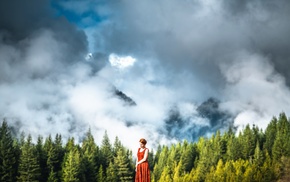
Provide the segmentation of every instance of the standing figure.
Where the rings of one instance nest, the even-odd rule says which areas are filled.
[[[135,182],[150,182],[150,173],[148,159],[149,150],[146,146],[147,141],[143,138],[142,137],[139,141],[140,145],[140,148],[138,148],[136,164],[136,171]]]

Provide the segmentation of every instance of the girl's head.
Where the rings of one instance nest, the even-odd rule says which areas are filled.
[[[147,143],[147,141],[143,138],[142,137],[139,141],[140,145],[140,147],[145,147],[145,146]]]

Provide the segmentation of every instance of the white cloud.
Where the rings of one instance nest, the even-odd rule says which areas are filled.
[[[227,85],[224,91],[223,99],[226,101],[222,105],[223,109],[229,111],[236,116],[234,124],[242,127],[246,125],[246,123],[255,124],[264,129],[266,128],[267,124],[273,116],[277,116],[282,112],[290,112],[290,92],[285,83],[285,79],[275,71],[268,58],[257,54],[244,53],[237,55],[237,60],[231,64],[223,65],[222,70],[227,81]]]
[[[111,66],[116,67],[120,69],[122,69],[133,66],[136,61],[136,59],[130,56],[120,56],[116,54],[113,54],[113,53],[109,55],[109,61],[111,65]]]

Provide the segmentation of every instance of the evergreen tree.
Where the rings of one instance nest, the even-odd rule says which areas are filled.
[[[213,157],[208,157],[213,155],[213,150],[211,142],[202,138],[201,137],[197,144],[200,149],[200,151],[199,158],[195,172],[194,179],[196,181],[204,181],[206,176],[206,173],[210,171],[210,167],[216,165],[215,158]]]
[[[275,175],[272,165],[272,161],[269,154],[267,153],[269,152],[266,152],[265,157],[265,162],[264,162],[262,167],[261,168],[261,172],[263,175],[262,181],[269,182],[274,181],[275,179]]]
[[[281,159],[281,165],[282,167],[280,169],[279,174],[280,172],[279,176],[280,180],[278,181],[285,182],[283,181],[288,182],[290,181],[290,158],[288,157],[283,156]]]
[[[47,167],[46,171],[46,175],[48,175],[48,181],[58,181],[59,179],[58,175],[57,174],[57,170],[59,170],[60,161],[59,160],[59,154],[56,147],[55,143],[52,140],[51,135],[49,135],[45,142],[44,147],[45,152],[46,156],[46,163]]]
[[[121,149],[123,148],[122,144],[118,137],[116,135],[114,143],[113,152],[114,157],[118,156],[117,155],[117,152]]]
[[[24,144],[21,149],[20,162],[19,167],[19,171],[18,181],[23,182],[35,182],[39,181],[40,172],[40,168],[37,157],[37,153],[35,147],[32,143],[32,139],[31,135],[28,135],[27,140]]]
[[[106,179],[104,173],[103,168],[101,165],[98,171],[97,177],[97,181],[99,182],[103,182],[107,180]]]
[[[273,156],[274,159],[278,161],[280,160],[282,156],[290,156],[290,124],[285,114],[283,113],[282,113],[279,118],[279,120],[277,124],[277,133],[272,150]]]
[[[38,162],[40,166],[40,176],[39,181],[47,181],[48,176],[47,173],[47,162],[46,164],[47,160],[47,157],[44,150],[43,143],[43,138],[40,136],[39,135],[37,139],[36,150]]]
[[[241,171],[235,169],[234,164],[233,166],[233,162],[232,160],[228,160],[224,165],[225,177],[225,181],[230,182],[238,181],[242,181],[242,177],[243,173],[241,173]]]
[[[242,153],[243,159],[248,159],[253,157],[255,148],[256,146],[256,140],[254,136],[253,132],[249,125],[249,123],[244,130],[242,135],[240,136],[239,137],[240,141],[242,145]]]
[[[83,141],[82,148],[81,148],[83,156],[83,160],[84,172],[83,170],[85,180],[88,181],[96,181],[96,179],[97,173],[94,171],[97,171],[96,157],[97,155],[98,149],[96,144],[95,143],[94,138],[91,132],[91,130],[89,130],[86,134],[86,136],[84,140]]]
[[[168,174],[170,174],[170,177],[173,178],[172,173],[173,175],[173,169],[177,167],[177,162],[179,162],[179,159],[177,161],[177,157],[178,158],[180,158],[177,153],[178,153],[177,150],[177,149],[176,145],[171,145],[171,147],[169,149],[169,153],[167,157],[167,161],[166,165],[168,168]]]
[[[153,162],[153,164],[156,164],[158,162],[160,154],[162,150],[162,149],[161,145],[158,145],[157,149]]]
[[[110,142],[110,140],[108,136],[107,131],[105,131],[100,149],[101,157],[101,164],[104,168],[105,170],[109,165],[109,163],[113,161],[113,153],[112,146]]]
[[[184,170],[182,168],[182,159],[179,163],[178,161],[178,164],[173,171],[173,181],[176,182],[182,182],[183,180]]]
[[[150,171],[153,171],[154,163],[154,152],[152,148],[151,151],[150,149],[148,155],[148,159],[149,167]],[[131,156],[130,161],[132,162],[133,161],[132,154],[132,153],[131,151],[131,155],[128,156]],[[135,165],[134,164],[136,163],[132,163],[132,167],[133,168],[135,168]]]
[[[54,169],[57,175],[58,180],[59,179],[61,178],[61,173],[60,175],[62,168],[62,166],[61,166],[63,162],[65,151],[63,147],[62,138],[63,137],[59,134],[56,134],[54,142],[54,146],[57,160],[56,160],[54,165]]]
[[[109,182],[118,182],[118,173],[116,165],[115,165],[111,162],[110,162],[108,167],[106,171],[106,180],[104,181]]]
[[[231,134],[228,139],[227,144],[227,153],[226,151],[227,160],[233,160],[235,161],[239,159],[240,158],[242,158],[242,154],[240,140],[233,135],[235,134]]]
[[[265,131],[265,139],[264,148],[268,151],[271,156],[272,156],[272,147],[273,147],[277,132],[277,119],[278,118],[274,117],[273,118],[269,124],[268,125]]]
[[[154,167],[154,168],[153,172],[154,170],[153,177],[154,181],[159,181],[159,180],[164,169],[167,164],[168,154],[168,148],[167,146],[163,146],[160,154],[158,158],[158,160]]]
[[[55,172],[52,170],[50,170],[49,175],[47,181],[48,182],[58,182],[59,181],[57,176],[56,172]]]
[[[181,156],[181,160],[180,163],[182,164],[181,167],[185,172],[190,172],[194,166],[194,163],[196,159],[198,156],[196,144],[191,144],[193,143],[189,144],[188,144],[185,149]]]
[[[80,166],[81,160],[79,150],[78,152],[77,148],[74,148],[69,151],[66,158],[65,157],[64,165],[62,171],[63,169],[63,181],[66,182],[76,182],[80,181]]]
[[[226,178],[224,177],[226,177],[225,174],[223,161],[220,159],[217,164],[216,170],[215,172],[215,176],[214,174],[215,178],[215,181],[219,182],[224,181],[225,181]]]
[[[10,129],[9,129],[6,121],[4,120],[0,129],[0,181],[7,181],[7,182],[11,181],[11,182],[15,181],[16,171],[15,167],[16,163],[16,152],[13,144],[13,140]]]
[[[76,147],[75,141],[74,137],[70,137],[72,138],[69,138],[65,146],[65,153],[69,153],[68,152],[75,149]]]
[[[161,174],[159,182],[160,181],[173,182],[172,176],[170,175],[172,174],[171,171],[173,171],[169,169],[169,166],[165,166],[164,169]]]
[[[127,156],[124,148],[120,148],[118,152],[117,151],[117,155],[114,160],[115,164],[117,168],[117,171],[118,181],[125,182],[132,181],[133,178],[132,169],[130,169],[130,162]]]
[[[263,165],[264,161],[264,155],[261,149],[260,148],[259,142],[257,142],[254,155],[254,163],[257,167],[261,167]]]

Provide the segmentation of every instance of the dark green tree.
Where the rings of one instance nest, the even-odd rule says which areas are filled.
[[[260,148],[259,142],[257,142],[254,155],[254,159],[252,160],[254,160],[254,164],[258,167],[262,167],[262,166],[264,162],[265,157],[264,156],[263,152]]]
[[[241,144],[242,156],[245,160],[253,157],[256,145],[256,139],[251,128],[250,127],[248,123],[243,131],[242,135],[239,136],[239,141]]]
[[[108,169],[106,168],[108,167],[110,162],[113,162],[113,151],[112,146],[110,142],[110,140],[108,136],[107,131],[105,131],[100,149],[101,159],[100,157],[101,161],[100,162],[104,169]]]
[[[47,171],[47,158],[46,154],[44,150],[43,142],[43,138],[42,136],[38,136],[37,140],[36,149],[37,156],[38,162],[40,166],[40,176],[39,181],[47,181],[48,176]]]
[[[130,167],[130,161],[128,157],[124,148],[120,148],[117,153],[117,155],[114,160],[116,167],[117,171],[118,181],[125,182],[132,181],[133,177],[132,169]]]
[[[117,136],[116,135],[114,143],[113,152],[114,157],[116,157],[119,150],[123,148],[123,146],[121,142]]]
[[[97,173],[97,163],[96,158],[98,150],[98,148],[96,144],[95,143],[94,138],[92,134],[90,128],[88,132],[87,132],[85,137],[83,141],[81,151],[82,151],[83,161],[82,163],[84,171],[83,170],[85,180],[88,181],[96,181]]]
[[[105,182],[106,181],[105,174],[104,173],[102,165],[101,167],[100,165],[97,176],[97,181],[100,182]]]
[[[32,139],[31,135],[28,135],[27,139],[24,144],[21,148],[20,162],[19,167],[19,177],[18,175],[17,181],[26,182],[35,182],[39,181],[40,171],[40,167],[38,162],[37,153],[36,149],[33,143],[32,144]]]
[[[226,155],[227,160],[233,160],[235,161],[241,158],[242,158],[242,153],[240,141],[234,134],[230,134],[227,143],[227,150]]]
[[[16,177],[16,152],[15,148],[13,144],[13,137],[12,137],[10,129],[9,129],[6,121],[4,120],[0,129],[0,181],[5,181],[9,182],[10,181],[12,182],[16,180],[15,175]]]
[[[54,169],[57,174],[57,178],[60,179],[61,177],[61,173],[60,175],[62,168],[61,164],[62,165],[65,152],[64,147],[63,149],[62,136],[60,134],[56,134],[54,142],[54,146],[56,154],[57,159],[54,165]]]
[[[57,166],[59,162],[58,153],[56,149],[56,145],[55,144],[52,140],[51,135],[49,135],[45,142],[44,146],[44,150],[46,155],[46,166],[47,166],[45,175],[46,174],[48,178],[48,181],[52,182],[53,181],[58,181],[59,177],[58,179],[56,167]]]
[[[194,166],[194,163],[196,159],[198,156],[196,144],[191,143],[187,145],[184,151],[181,156],[181,163],[182,161],[181,168],[182,168],[184,172],[190,172]]]
[[[275,138],[276,140],[277,130],[277,119],[278,118],[274,117],[273,118],[269,124],[268,125],[265,131],[265,138],[264,149],[267,150],[270,155],[271,157],[272,155],[272,148],[274,144]]]
[[[159,181],[160,178],[163,171],[163,170],[167,164],[169,150],[167,146],[163,146],[160,153],[158,157],[158,161],[156,162],[154,166],[154,170],[152,171],[154,171],[153,176],[154,181]]]
[[[106,171],[106,180],[104,181],[109,182],[119,182],[118,179],[118,174],[117,167],[114,163],[113,165],[113,162],[110,162],[108,167]]]
[[[286,117],[285,113],[281,113],[277,124],[277,134],[273,145],[272,152],[274,160],[280,161],[278,160],[280,160],[282,156],[290,156],[290,124]]]

